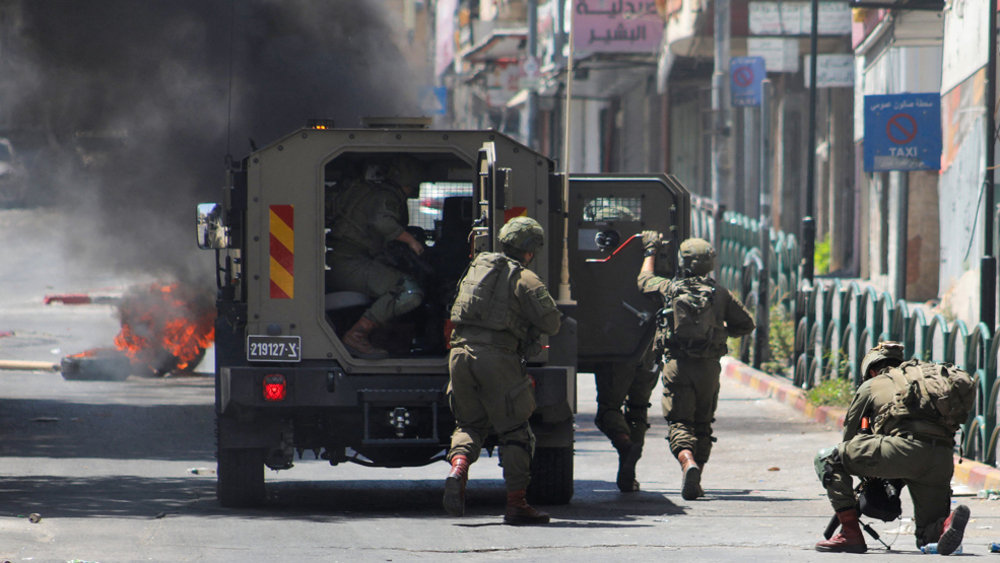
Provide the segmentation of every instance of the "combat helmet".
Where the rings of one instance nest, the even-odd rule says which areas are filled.
[[[684,241],[680,246],[680,254],[682,262],[682,269],[690,272],[691,275],[700,276],[707,275],[713,271],[716,254],[711,244],[706,240],[699,238],[692,238]]]
[[[890,341],[885,341],[879,343],[868,352],[862,360],[861,371],[863,379],[869,379],[869,370],[875,369],[876,372],[888,367],[896,367],[904,361],[904,345],[898,342]]]
[[[510,247],[522,252],[536,253],[544,245],[544,229],[534,218],[520,216],[511,219],[502,228],[499,235],[499,242]]]

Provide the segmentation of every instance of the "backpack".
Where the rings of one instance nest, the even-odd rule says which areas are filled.
[[[663,328],[669,330],[669,339],[672,344],[678,345],[686,352],[695,352],[706,349],[713,341],[716,322],[713,305],[716,288],[702,277],[690,277],[671,282],[669,303],[658,315],[658,324]]]
[[[966,372],[951,364],[932,363],[911,360],[881,373],[891,379],[896,389],[895,398],[876,413],[872,427],[874,432],[878,434],[880,430],[894,426],[893,422],[903,419],[921,419],[937,423],[952,433],[957,432],[961,424],[965,423],[974,406],[978,376],[972,377]]]

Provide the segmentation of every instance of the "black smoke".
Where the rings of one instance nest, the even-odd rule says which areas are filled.
[[[397,44],[404,32],[380,0],[22,0],[19,10],[5,12],[7,34],[0,57],[0,109],[6,117],[4,130],[27,157],[35,202],[60,206],[72,211],[62,228],[71,255],[81,258],[76,263],[123,271],[188,278],[211,268],[210,256],[194,244],[194,205],[200,201],[218,201],[225,176],[224,158],[229,153],[237,160],[250,152],[250,137],[260,146],[305,124],[309,117],[333,118],[342,126],[356,126],[363,115],[419,115],[415,101],[423,78],[407,66]]]

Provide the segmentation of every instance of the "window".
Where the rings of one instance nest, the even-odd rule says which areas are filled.
[[[408,199],[408,204],[411,226],[421,227],[430,234],[435,233],[435,221],[441,220],[443,216],[444,200],[449,197],[462,196],[472,197],[473,193],[473,184],[469,182],[425,182],[420,184],[419,196]]]
[[[583,209],[583,220],[599,222],[632,222],[639,221],[641,217],[641,198],[629,198],[603,197],[589,200]]]

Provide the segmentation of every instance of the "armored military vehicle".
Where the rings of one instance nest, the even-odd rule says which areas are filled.
[[[228,507],[257,505],[265,502],[265,468],[289,470],[297,458],[320,458],[334,465],[349,462],[378,467],[420,466],[444,459],[454,424],[446,399],[448,314],[457,283],[475,252],[500,250],[496,237],[506,221],[521,214],[535,218],[546,228],[547,241],[530,266],[556,295],[564,285],[560,306],[567,313],[559,333],[542,341],[542,352],[524,360],[535,381],[537,408],[530,421],[538,440],[528,498],[535,504],[565,504],[573,496],[573,450],[578,362],[629,360],[652,332],[656,305],[637,292],[636,279],[644,250],[635,237],[645,228],[674,234],[660,261],[671,268],[678,243],[689,230],[690,200],[684,188],[669,176],[574,176],[567,189],[552,160],[495,131],[432,130],[419,120],[368,121],[363,128],[341,129],[317,120],[231,164],[221,203],[198,206],[198,241],[201,248],[216,249],[218,296],[216,330],[216,400],[219,503]],[[325,293],[326,233],[339,216],[327,205],[344,185],[359,177],[378,182],[370,167],[402,156],[420,161],[425,176],[409,202],[410,232],[428,247],[420,258],[404,249],[390,249],[385,259],[416,277],[425,290],[424,304],[372,334],[372,343],[390,351],[388,359],[354,357],[339,339],[357,320],[372,299],[358,292]],[[564,296],[568,280],[575,303]]]

